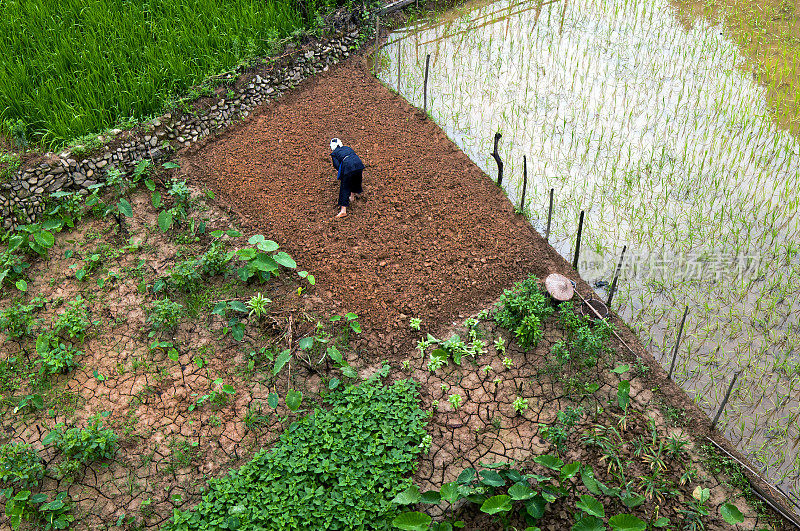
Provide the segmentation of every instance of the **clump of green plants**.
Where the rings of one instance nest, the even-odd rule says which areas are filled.
[[[84,354],[83,352],[77,349],[71,344],[66,344],[58,340],[56,336],[51,333],[46,333],[39,336],[36,343],[36,350],[39,357],[38,361],[41,365],[40,370],[40,374],[65,374],[77,366],[75,358]]]
[[[172,520],[164,529],[184,531],[206,529],[209,522],[225,522],[229,528],[335,529],[358,528],[368,521],[371,527],[386,528],[397,513],[394,497],[412,484],[408,477],[416,468],[418,455],[424,451],[425,424],[428,414],[420,409],[417,384],[404,379],[385,387],[377,377],[359,384],[334,389],[323,398],[329,409],[318,408],[286,430],[272,449],[259,452],[251,462],[221,478],[210,480],[202,501],[191,511],[176,510]],[[399,422],[405,427],[401,433],[396,428]]]
[[[558,411],[555,424],[550,425],[539,423],[539,434],[546,440],[552,443],[560,454],[566,450],[566,443],[573,431],[576,425],[585,414],[583,407],[571,406]]]
[[[88,302],[79,295],[76,299],[69,301],[67,310],[60,314],[53,324],[53,332],[62,337],[67,337],[77,340],[80,344],[84,340],[86,333],[91,323],[89,319]]]
[[[528,409],[529,405],[528,403],[528,399],[523,398],[518,396],[515,399],[512,404],[514,411],[519,414]]]
[[[184,306],[167,298],[153,302],[147,321],[152,330],[150,334],[151,336],[157,333],[169,330],[175,327],[183,317],[184,313]]]
[[[538,279],[532,275],[526,280],[516,283],[512,290],[506,290],[499,301],[499,306],[494,315],[495,321],[501,326],[513,332],[519,345],[526,350],[537,345],[542,336],[542,322],[553,313],[553,309],[538,284]]]
[[[97,414],[90,418],[85,428],[72,427],[68,428],[63,424],[58,424],[43,440],[44,445],[53,443],[65,458],[71,460],[76,460],[82,463],[98,460],[112,458],[116,452],[118,444],[118,437],[112,429],[103,427],[102,419],[105,414]]]
[[[44,475],[45,469],[43,461],[36,450],[28,444],[20,443],[0,444],[0,484],[25,488],[38,484]]]
[[[12,338],[21,338],[31,335],[37,323],[36,314],[44,305],[45,299],[40,297],[36,297],[28,304],[17,302],[5,310],[0,311],[0,330]]]
[[[468,343],[464,342],[458,334],[454,334],[446,340],[442,341],[429,334],[427,338],[421,346],[418,342],[418,347],[423,353],[428,346],[433,345],[438,346],[430,353],[428,365],[428,369],[433,372],[447,365],[449,359],[460,366],[464,357],[466,357],[474,361],[482,354],[485,353],[485,343],[479,339],[475,339]]]

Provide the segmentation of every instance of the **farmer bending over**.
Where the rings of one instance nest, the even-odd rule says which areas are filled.
[[[365,166],[354,150],[349,147],[343,145],[340,139],[334,137],[330,142],[333,166],[338,172],[337,178],[340,182],[340,189],[338,203],[341,211],[334,217],[339,218],[346,216],[348,207],[351,201],[358,197],[363,193],[362,184],[362,172]]]

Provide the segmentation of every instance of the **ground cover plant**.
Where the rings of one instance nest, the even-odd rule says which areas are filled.
[[[800,487],[800,457],[790,450],[800,433],[797,315],[800,223],[797,188],[800,156],[797,133],[797,6],[791,2],[749,0],[629,2],[615,0],[557,3],[502,1],[483,6],[469,5],[444,17],[424,18],[390,36],[379,60],[381,80],[419,108],[423,107],[426,55],[431,54],[426,111],[488,175],[498,175],[492,154],[495,132],[503,135],[498,149],[504,164],[503,186],[513,204],[519,209],[525,172],[528,180],[524,214],[543,235],[548,226],[549,190],[555,190],[549,240],[563,256],[572,260],[579,216],[585,211],[579,272],[605,298],[624,245],[627,251],[614,307],[641,336],[653,356],[668,368],[684,308],[689,309],[675,367],[675,377],[712,419],[735,373],[739,377],[718,426],[787,493]]]
[[[384,386],[377,376],[356,385],[341,385],[324,394],[324,405],[291,425],[272,448],[258,453],[251,462],[221,478],[210,481],[202,502],[190,511],[176,513],[167,529],[181,530],[243,527],[353,529],[367,524],[374,529],[386,529],[398,510],[392,499],[412,482],[409,477],[417,467],[417,456],[424,451],[425,421],[428,414],[420,409],[417,385],[407,379]]]
[[[0,122],[6,121],[11,136],[12,124],[22,124],[22,137],[39,142],[61,142],[92,133],[99,133],[125,119],[137,120],[158,113],[170,99],[180,96],[212,75],[231,69],[244,61],[270,52],[279,40],[310,27],[323,3],[305,2],[305,12],[294,2],[275,0],[267,2],[244,0],[222,4],[205,0],[193,0],[179,4],[157,0],[134,4],[106,1],[53,3],[44,0],[33,2],[4,2],[0,7],[0,30],[6,36],[0,45],[0,55],[21,58],[10,63],[0,76]]]

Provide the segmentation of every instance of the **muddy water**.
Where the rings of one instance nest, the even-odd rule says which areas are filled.
[[[628,247],[621,288],[612,306],[637,330],[656,358],[668,365],[677,327],[685,306],[690,310],[675,369],[680,383],[712,417],[734,373],[741,372],[720,426],[778,485],[796,492],[800,484],[800,351],[798,347],[800,304],[800,219],[800,145],[789,133],[779,131],[770,119],[763,88],[754,83],[751,68],[716,27],[698,25],[687,32],[666,4],[641,0],[572,0],[552,2],[502,0],[468,4],[457,10],[394,32],[381,52],[379,77],[422,109],[425,57],[430,53],[427,110],[448,134],[488,174],[496,177],[496,165],[491,156],[495,131],[503,134],[498,150],[505,164],[504,186],[512,202],[521,205],[524,155],[527,159],[526,213],[543,233],[550,189],[555,189],[555,209],[550,240],[571,261],[578,216],[585,209],[586,221],[579,268],[584,279],[599,285],[609,281],[623,245]]]

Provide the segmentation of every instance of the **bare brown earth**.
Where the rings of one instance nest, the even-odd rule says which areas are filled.
[[[242,214],[251,229],[269,234],[318,277],[319,285],[346,310],[358,312],[378,340],[368,346],[379,352],[394,350],[408,337],[408,317],[418,317],[429,323],[447,323],[450,319],[496,298],[503,288],[531,273],[541,275],[553,269],[553,257],[544,252],[535,231],[523,217],[515,215],[505,196],[431,120],[380,85],[361,64],[352,61],[309,81],[241,126],[185,156],[188,179],[214,188],[220,199]],[[346,219],[334,220],[338,188],[330,157],[329,138],[340,137],[360,155],[367,167],[364,173],[365,201],[355,203]]]

